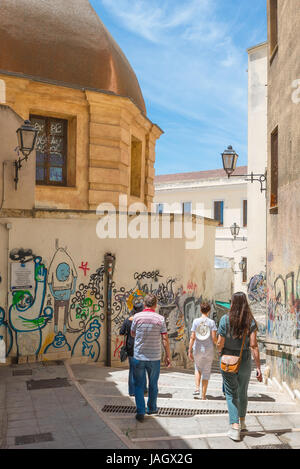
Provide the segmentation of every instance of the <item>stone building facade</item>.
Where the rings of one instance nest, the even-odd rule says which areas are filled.
[[[300,64],[299,60],[300,48],[300,10],[298,0],[268,0],[268,160],[267,236],[267,287],[268,291],[267,304],[267,356],[274,377],[287,384],[293,389],[299,389],[300,375],[300,243],[299,237],[300,217],[300,160],[299,156],[300,148],[300,87]]]

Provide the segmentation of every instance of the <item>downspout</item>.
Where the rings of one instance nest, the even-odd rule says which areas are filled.
[[[110,253],[106,253],[104,257],[104,267],[106,275],[106,299],[107,321],[107,326],[106,349],[106,366],[111,367],[111,352],[112,336],[111,332],[112,328],[111,326],[112,312],[112,292],[113,276],[115,264],[115,256]]]

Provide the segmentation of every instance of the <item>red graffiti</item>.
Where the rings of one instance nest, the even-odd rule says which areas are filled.
[[[125,342],[121,339],[119,344],[119,338],[116,338],[114,354],[113,354],[115,358],[117,353],[118,358],[120,358],[120,349],[124,343]]]
[[[187,283],[187,289],[190,290],[196,290],[197,288],[197,284],[190,281]]]
[[[78,267],[84,271],[84,276],[86,276],[87,271],[88,271],[91,269],[87,267],[88,263],[89,262],[85,262],[85,264],[82,260],[81,266]]]

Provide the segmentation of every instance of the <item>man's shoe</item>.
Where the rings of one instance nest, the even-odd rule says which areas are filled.
[[[144,420],[144,415],[142,414],[136,414],[136,418],[139,422],[143,422]]]
[[[154,411],[147,411],[147,415],[151,415],[158,414],[158,409]]]

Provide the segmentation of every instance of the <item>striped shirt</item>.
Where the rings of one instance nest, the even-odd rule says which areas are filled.
[[[131,331],[135,333],[134,352],[134,358],[138,360],[149,361],[157,361],[161,359],[161,334],[166,334],[167,330],[164,317],[151,309],[145,309],[144,311],[135,314],[132,322]]]

